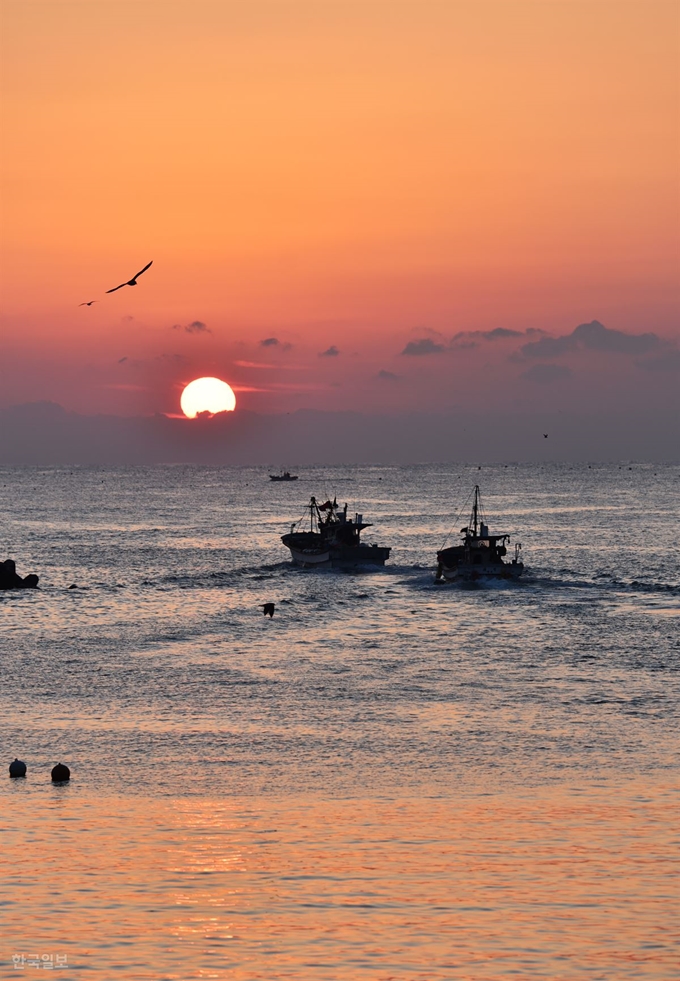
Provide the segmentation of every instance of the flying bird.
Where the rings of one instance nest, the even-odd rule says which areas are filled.
[[[545,433],[543,434],[544,438],[548,439],[546,438],[548,438],[548,434]]]
[[[95,300],[91,300],[93,301],[86,301],[82,303],[79,304],[79,306],[84,306],[82,305],[90,306],[95,303],[99,301]]]
[[[141,270],[132,277],[131,280],[127,281],[112,289],[106,291],[106,293],[112,293],[125,286],[137,286],[137,278],[149,268],[152,264],[153,260]]]
[[[264,603],[263,606],[263,615],[265,616],[269,615],[270,618],[272,618],[274,614],[275,608],[275,603]]]

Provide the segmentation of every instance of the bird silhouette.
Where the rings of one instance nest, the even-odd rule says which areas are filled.
[[[86,301],[82,303],[79,304],[79,306],[90,306],[95,303],[99,301],[95,300],[91,300],[93,301]]]
[[[146,265],[146,266],[133,276],[130,280],[125,282],[114,288],[106,291],[106,293],[112,293],[125,286],[137,286],[137,278],[149,268],[152,264],[153,260]]]
[[[548,438],[548,434],[545,433],[543,434],[544,438]]]
[[[264,603],[263,606],[263,615],[265,616],[269,615],[270,618],[272,618],[274,614],[275,608],[275,603]]]

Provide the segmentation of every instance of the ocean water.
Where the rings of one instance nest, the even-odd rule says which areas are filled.
[[[631,464],[300,468],[298,482],[274,485],[263,468],[0,469],[0,552],[17,560],[19,574],[39,573],[40,590],[0,593],[1,743],[6,764],[17,755],[29,764],[26,780],[0,779],[0,978],[51,970],[61,978],[182,979],[497,979],[676,979],[680,960],[677,874],[680,728],[680,466]],[[312,495],[345,501],[374,525],[363,538],[393,547],[385,569],[353,572],[293,569],[280,540]],[[526,574],[518,583],[435,584],[436,550],[468,520],[462,504],[478,482],[491,528],[522,542]],[[49,769],[60,760],[72,769],[69,785],[51,786]],[[275,618],[263,618],[261,603],[276,602]]]

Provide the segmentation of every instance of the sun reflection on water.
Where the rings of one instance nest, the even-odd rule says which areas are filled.
[[[21,863],[10,866],[2,891],[6,937],[25,937],[27,921],[42,947],[69,953],[69,963],[103,977],[184,979],[228,976],[239,981],[255,978],[352,979],[357,977],[449,979],[455,971],[478,979],[496,979],[509,974],[567,980],[594,972],[603,977],[671,978],[674,952],[667,908],[676,889],[672,871],[678,792],[671,787],[632,784],[457,798],[316,800],[262,799],[103,800],[84,796],[73,785],[65,795],[54,795],[38,819],[34,789],[17,796],[3,823],[6,854],[21,855]],[[6,965],[16,945],[4,941]]]

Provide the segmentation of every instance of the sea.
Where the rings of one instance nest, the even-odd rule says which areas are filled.
[[[1,468],[0,558],[13,557],[19,574],[38,573],[40,589],[0,593],[0,763],[0,976],[185,981],[192,979],[323,981],[424,981],[520,979],[629,981],[680,977],[679,793],[680,705],[680,466],[657,464],[473,464],[299,468],[297,482],[273,483],[266,468]],[[280,539],[305,513],[310,496],[337,501],[373,524],[362,538],[392,548],[385,568],[353,571],[295,569]],[[525,572],[519,582],[435,583],[436,552],[467,524],[473,486],[479,484],[490,529],[521,543]],[[71,781],[53,785],[49,773],[58,761],[70,767]],[[9,779],[7,766],[16,756],[28,765],[25,779]],[[267,602],[276,603],[273,619],[262,615]]]

